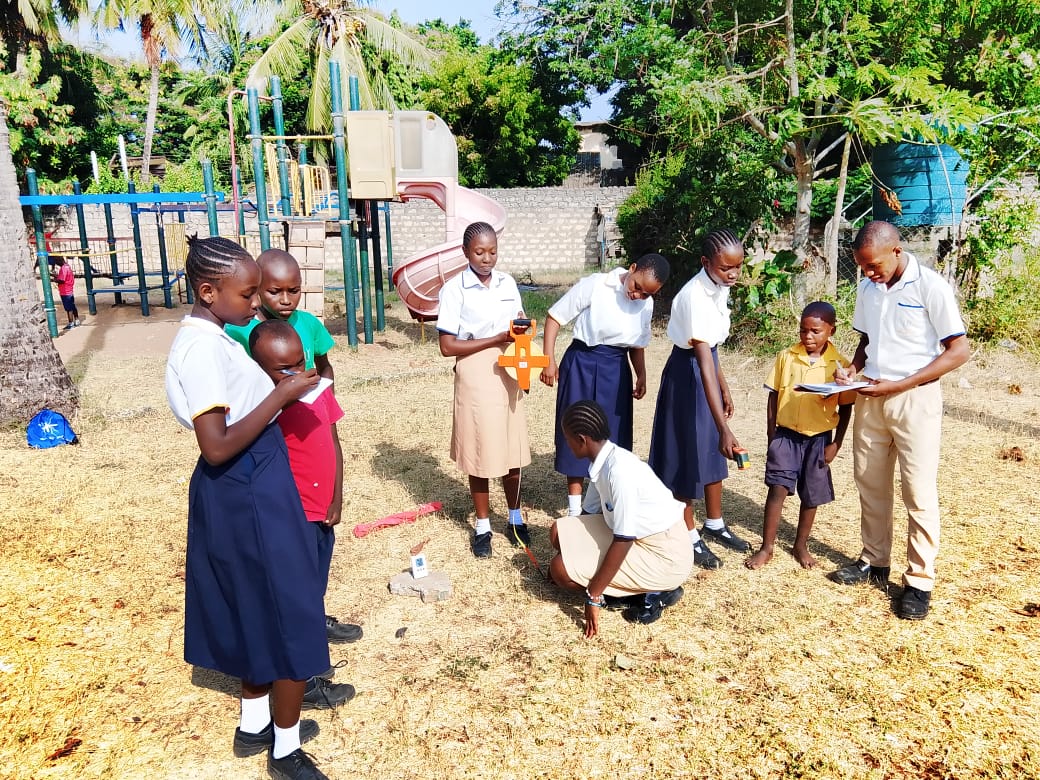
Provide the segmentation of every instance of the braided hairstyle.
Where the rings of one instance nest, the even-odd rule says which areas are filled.
[[[480,236],[489,236],[493,238],[497,241],[497,234],[493,226],[486,222],[475,222],[468,225],[463,236],[463,248],[468,249],[476,238]]]
[[[664,256],[654,253],[647,253],[636,260],[634,264],[636,271],[646,271],[662,285],[668,280],[670,273],[670,265],[668,261]]]
[[[744,252],[744,247],[740,238],[731,230],[723,228],[711,231],[705,237],[702,244],[702,253],[703,257],[713,259],[717,258],[725,249],[732,248],[738,249],[743,256]]]
[[[605,411],[597,402],[590,400],[582,400],[571,405],[564,411],[561,423],[562,429],[574,436],[587,436],[590,440],[598,442],[607,440],[610,436],[609,423]]]
[[[222,278],[233,274],[238,264],[244,261],[253,261],[252,256],[236,242],[220,237],[199,238],[196,233],[186,239],[189,247],[185,263],[185,270],[193,291],[197,294],[200,286],[204,281],[218,286]]]

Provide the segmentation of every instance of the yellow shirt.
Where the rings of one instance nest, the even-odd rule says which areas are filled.
[[[778,392],[777,414],[776,425],[810,436],[836,429],[838,422],[838,406],[853,403],[856,395],[855,391],[849,391],[825,397],[817,394],[794,391],[796,384],[821,384],[833,381],[835,368],[847,366],[847,361],[832,344],[828,343],[822,355],[811,364],[804,346],[798,343],[778,355],[765,385],[768,390]]]

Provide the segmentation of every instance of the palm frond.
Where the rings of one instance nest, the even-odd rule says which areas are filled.
[[[393,27],[377,14],[371,11],[358,9],[357,13],[363,20],[365,24],[364,30],[366,41],[380,52],[385,52],[405,66],[427,71],[436,58],[435,53],[401,30]]]
[[[265,91],[268,78],[272,75],[295,76],[306,63],[303,55],[309,50],[315,31],[313,20],[307,17],[300,17],[278,36],[250,69],[247,80],[247,86]]]

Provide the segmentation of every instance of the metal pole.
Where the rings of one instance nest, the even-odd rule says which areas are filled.
[[[356,282],[355,250],[352,238],[348,186],[346,172],[345,125],[342,100],[342,90],[339,62],[330,59],[329,72],[331,99],[331,112],[333,123],[333,145],[336,164],[339,219],[344,276],[344,285],[348,339],[349,346],[358,346],[356,315],[356,304],[353,292]]]
[[[244,240],[246,232],[244,208],[243,210],[240,202],[236,211],[237,217],[237,230],[240,237],[240,241]],[[241,168],[236,165],[233,174],[237,183],[238,190],[240,193],[242,188],[241,179]]]
[[[384,216],[385,239],[387,260],[387,271],[388,277],[387,281],[390,289],[394,289],[393,277],[394,271],[393,264],[390,203],[386,202],[382,204]]]
[[[253,168],[256,193],[257,217],[261,251],[265,251],[271,247],[268,209],[263,154],[263,142],[260,131],[258,91],[254,88],[248,88],[247,94],[250,131],[250,139],[253,161]]]
[[[162,208],[162,203],[156,203],[156,224],[159,249],[161,274],[164,297],[164,304],[166,308],[173,308],[169,268]],[[160,193],[160,186],[156,182],[151,189],[155,193]]]
[[[44,232],[41,207],[33,205],[31,208],[35,234],[37,259],[43,290],[44,307],[50,336],[55,339],[59,335],[51,285],[52,285],[49,269],[49,259]],[[29,194],[34,196],[39,194],[37,179],[35,170],[27,167],[26,171]]]
[[[143,258],[138,204],[133,201],[129,203],[133,233],[133,237],[137,269],[137,273],[142,315],[150,317],[150,311],[148,297],[148,291]],[[131,181],[127,183],[128,193],[132,195],[136,193],[135,184]]]
[[[187,304],[192,305],[194,304],[194,296],[190,281],[187,277],[185,272],[185,297]],[[183,226],[186,222],[185,212],[182,210],[177,210],[178,222]],[[185,239],[187,238],[186,227],[181,229]],[[183,269],[184,258],[179,258],[179,262]],[[241,209],[237,212],[241,215]]]
[[[216,199],[212,161],[206,160],[202,160],[202,167],[204,179],[205,199],[210,235],[212,237],[219,236],[219,226],[216,208]]]
[[[357,206],[357,213],[360,223],[359,233],[360,285],[360,292],[363,314],[363,323],[366,343],[373,343],[372,307],[369,256],[369,233],[367,219],[368,201],[358,201]],[[359,83],[356,75],[351,74],[348,79],[349,89],[350,111],[360,111]]]
[[[366,216],[370,221],[370,230],[372,245],[373,278],[375,294],[375,310],[376,319],[375,326],[377,331],[381,332],[385,330],[385,308],[383,277],[380,241],[379,216],[379,201],[372,200],[367,202]]]
[[[96,315],[96,304],[93,292],[93,271],[90,260],[90,249],[86,229],[83,205],[78,202],[75,206],[81,250],[83,254],[83,271],[88,300],[88,310],[91,315]],[[81,185],[78,179],[73,179],[73,190],[75,195],[82,195]]]
[[[290,186],[288,164],[288,151],[284,136],[283,104],[279,77],[271,75],[270,84],[274,124],[276,133],[279,137],[276,142],[281,212],[283,216],[292,216],[292,196]]]
[[[107,244],[109,248],[109,255],[111,272],[114,285],[122,285],[123,279],[119,269],[118,262],[111,204],[106,202],[103,206],[105,216]],[[122,305],[123,302],[121,293],[117,292],[114,295],[114,305]]]

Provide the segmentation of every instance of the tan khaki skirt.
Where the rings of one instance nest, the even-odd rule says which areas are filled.
[[[516,382],[496,363],[503,350],[497,347],[490,347],[475,354],[458,358],[455,366],[453,422],[450,456],[463,472],[471,476],[491,478],[506,475],[510,469],[527,466],[531,461],[523,393]]]
[[[638,593],[673,590],[687,580],[693,568],[693,551],[685,524],[681,518],[668,530],[634,541],[619,570],[603,593],[613,596],[624,596]],[[601,514],[559,518],[556,523],[561,555],[568,576],[575,582],[585,586],[598,570],[613,540],[613,533]]]

